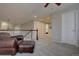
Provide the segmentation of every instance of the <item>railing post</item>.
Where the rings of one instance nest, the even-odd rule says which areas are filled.
[[[36,36],[38,41],[38,30],[36,30],[37,32]]]
[[[31,41],[32,39],[32,30],[31,32]]]

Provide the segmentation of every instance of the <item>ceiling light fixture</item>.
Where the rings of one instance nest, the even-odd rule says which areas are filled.
[[[51,18],[49,17],[45,18],[49,20]]]
[[[37,18],[37,16],[34,16],[34,18]]]

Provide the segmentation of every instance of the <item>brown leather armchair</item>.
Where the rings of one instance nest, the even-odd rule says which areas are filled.
[[[17,51],[17,43],[16,38],[11,38],[10,34],[8,33],[0,33],[0,55],[15,55]]]

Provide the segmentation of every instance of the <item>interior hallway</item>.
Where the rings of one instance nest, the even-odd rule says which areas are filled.
[[[79,56],[79,48],[78,48],[74,46],[63,44],[61,44],[53,42],[49,39],[38,39],[40,40],[36,41],[36,42],[35,46],[36,44],[34,51],[34,53],[17,53],[16,56]]]

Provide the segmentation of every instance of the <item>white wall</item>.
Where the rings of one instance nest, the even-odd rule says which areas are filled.
[[[76,25],[75,23],[76,27],[76,37],[77,43],[76,43],[78,46],[79,44],[79,5],[75,5],[77,6],[73,6],[72,8],[67,8],[65,11],[63,8],[63,11],[62,9],[60,13],[60,11],[55,14],[56,13],[52,14],[52,41],[59,42],[61,43],[62,41],[62,14],[66,13],[67,12],[74,11],[78,11],[78,13],[76,15]],[[74,44],[74,45],[75,45],[75,44]]]
[[[77,45],[79,48],[79,8],[76,15],[76,33]]]
[[[62,14],[62,43],[69,43],[67,44],[77,45],[76,32],[76,24],[75,26],[76,22],[75,23],[76,19],[76,16],[75,18],[76,14],[76,10],[72,11],[69,11],[65,13]]]
[[[21,24],[21,28],[24,30],[25,28],[25,30],[29,30],[33,29],[34,25],[33,26],[33,21],[28,21],[28,22],[23,24],[22,26]]]
[[[56,42],[61,42],[61,21],[62,17],[61,19],[61,14],[54,14],[52,17],[52,40]]]

